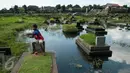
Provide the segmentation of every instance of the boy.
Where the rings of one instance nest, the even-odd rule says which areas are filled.
[[[35,24],[33,24],[33,30],[34,30],[32,34],[27,34],[29,35],[33,35],[31,36],[37,40],[37,41],[32,43],[33,51],[32,55],[33,54],[36,54],[37,55],[35,44],[37,43],[41,46],[40,47],[44,54],[45,56],[45,48],[44,43],[44,39],[40,32],[37,28],[37,25]]]

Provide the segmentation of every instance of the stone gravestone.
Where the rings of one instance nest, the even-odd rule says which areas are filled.
[[[5,52],[6,51],[0,51],[0,54],[1,64],[4,69],[5,59],[5,54],[4,56]]]
[[[96,45],[96,46],[101,47],[105,46],[105,36],[96,36],[96,43],[95,41]]]
[[[2,63],[3,69],[5,64],[6,58],[9,58],[7,57],[11,56],[11,49],[7,47],[0,47],[0,57],[2,61],[1,61]]]

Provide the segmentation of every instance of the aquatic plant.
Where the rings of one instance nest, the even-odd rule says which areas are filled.
[[[102,67],[103,62],[104,61],[99,58],[94,58],[93,62],[92,63],[95,69],[98,69]]]

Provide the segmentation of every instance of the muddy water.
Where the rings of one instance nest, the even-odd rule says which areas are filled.
[[[115,28],[107,29],[108,33],[108,35],[106,35],[106,43],[110,45],[111,45],[111,49],[113,52],[113,53],[112,57],[110,57],[104,60],[103,65],[102,63],[102,68],[96,69],[94,69],[93,64],[91,57],[89,57],[83,54],[80,49],[75,43],[76,38],[79,36],[79,35],[87,33],[84,31],[80,32],[77,34],[72,35],[66,34],[63,33],[61,29],[57,30],[49,30],[45,31],[45,30],[41,28],[40,31],[44,37],[45,38],[46,46],[46,51],[52,51],[56,53],[56,56],[58,68],[59,73],[129,73],[130,71],[130,45],[130,31],[123,30],[119,30],[119,28]],[[19,40],[24,42],[31,43],[34,39],[19,36]],[[20,36],[23,32],[19,34]],[[24,31],[25,32],[29,30]]]

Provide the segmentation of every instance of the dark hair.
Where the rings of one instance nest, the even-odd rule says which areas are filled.
[[[32,25],[34,26],[32,27],[37,28],[37,25],[35,24]]]

